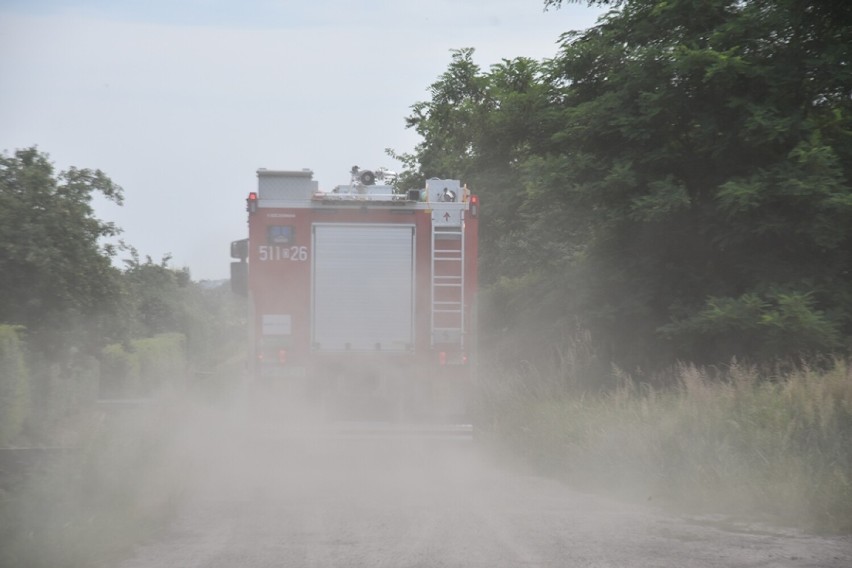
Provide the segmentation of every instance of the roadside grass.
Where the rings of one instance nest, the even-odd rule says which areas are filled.
[[[852,367],[840,359],[824,370],[804,368],[783,373],[766,373],[734,363],[723,371],[683,365],[676,369],[669,387],[653,386],[616,373],[620,385],[608,390],[589,388],[589,377],[580,377],[575,357],[564,358],[545,373],[532,367],[525,372],[512,375],[493,373],[483,382],[479,418],[487,439],[496,447],[520,457],[540,471],[563,479],[577,487],[655,503],[687,513],[711,513],[761,519],[819,532],[852,533]]]

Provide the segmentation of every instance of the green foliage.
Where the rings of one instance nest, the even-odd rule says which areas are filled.
[[[179,477],[183,456],[173,454],[174,429],[179,413],[158,395],[183,388],[190,364],[213,375],[220,364],[232,358],[242,336],[246,310],[223,287],[213,288],[191,282],[188,270],[168,267],[168,255],[159,263],[141,259],[132,247],[121,246],[131,252],[124,271],[111,266],[116,247],[101,244],[101,238],[117,235],[117,227],[94,218],[90,200],[95,192],[121,204],[121,190],[101,172],[75,168],[56,174],[46,155],[31,147],[0,158],[0,444],[61,446],[69,451],[51,456],[44,466],[17,477],[4,474],[0,482],[0,566],[79,566],[106,565],[128,547],[151,534],[171,514],[181,487]],[[99,398],[143,398],[155,402],[117,414],[99,412],[94,402]]]
[[[91,202],[93,194],[99,193],[120,204],[123,191],[99,170],[72,168],[56,175],[47,155],[33,147],[0,156],[0,321],[27,327],[30,343],[37,343],[49,350],[69,343],[69,334],[77,335],[78,342],[84,325],[88,329],[116,307],[120,291],[117,271],[111,266],[110,255],[115,251],[99,243],[99,239],[117,234],[117,227],[94,218]],[[98,333],[86,335],[97,340]]]
[[[591,152],[614,172],[630,164],[634,185],[590,184],[592,205],[607,212],[609,224],[604,233],[590,238],[590,256],[604,260],[598,276],[596,302],[606,305],[632,297],[648,311],[632,332],[642,338],[659,337],[654,330],[679,331],[679,357],[703,360],[724,359],[735,351],[716,349],[718,336],[755,349],[745,355],[769,357],[838,348],[838,334],[849,336],[852,310],[843,275],[849,268],[850,210],[845,208],[850,192],[848,172],[839,166],[838,155],[849,153],[849,144],[827,115],[849,117],[849,100],[816,100],[850,79],[841,62],[822,57],[813,42],[834,46],[850,30],[822,19],[826,14],[802,12],[794,2],[712,2],[697,11],[685,2],[632,1],[591,32],[567,38],[559,58],[563,76],[576,82],[566,89],[566,151]],[[759,334],[729,325],[727,317],[714,318],[705,306],[728,299],[728,308],[756,296],[773,304],[754,323],[767,331]],[[608,334],[613,329],[592,309],[587,311],[591,327]],[[633,287],[626,289],[606,266],[621,268]],[[660,208],[660,183],[678,190],[661,198],[671,209]],[[806,62],[819,70],[815,81],[801,71]],[[604,60],[589,68],[588,52],[603,54]],[[656,341],[645,341],[646,347],[660,349]],[[665,319],[690,323],[670,326]]]
[[[143,391],[150,392],[161,386],[180,384],[186,373],[186,338],[182,334],[172,332],[133,341],[132,346],[138,356]]]
[[[3,412],[3,441],[19,436],[32,443],[75,443],[80,438],[74,433],[76,417],[90,409],[102,388],[104,395],[147,396],[160,386],[184,380],[188,359],[196,366],[214,367],[219,360],[230,357],[234,346],[229,337],[245,319],[225,295],[192,282],[188,270],[170,267],[168,254],[157,264],[148,257],[143,261],[133,247],[102,245],[102,238],[118,235],[118,227],[95,218],[90,201],[97,192],[121,205],[123,191],[101,171],[73,168],[56,173],[47,155],[33,147],[0,156],[0,323],[19,325],[21,340],[27,344],[22,356],[28,364],[27,403],[22,402],[20,391],[21,374],[11,371],[3,376],[3,396],[9,412]],[[114,268],[111,259],[120,250],[130,251],[124,271]],[[14,355],[3,364],[17,366]]]
[[[187,270],[174,269],[167,265],[170,259],[168,254],[157,264],[149,257],[142,263],[137,252],[131,246],[130,250],[131,258],[124,261],[127,267],[123,274],[123,280],[127,288],[128,298],[132,316],[130,320],[132,337],[145,337],[168,331],[180,330],[186,318],[186,307],[182,304],[185,297],[184,291],[190,286],[191,281]]]
[[[29,403],[25,409],[25,438],[31,443],[75,443],[60,431],[74,431],[69,422],[94,403],[98,387],[98,362],[94,357],[112,334],[121,329],[117,316],[123,292],[119,271],[112,266],[113,247],[101,244],[101,239],[118,234],[118,227],[95,218],[91,203],[96,192],[121,205],[123,191],[101,171],[75,168],[56,173],[47,155],[32,147],[0,155],[0,322],[19,325],[21,338],[26,344],[24,355],[29,367]]]
[[[16,328],[5,325],[0,325],[0,447],[4,447],[13,443],[21,432],[30,409],[29,388],[29,378],[28,371],[25,365],[23,348]]]
[[[206,286],[193,282],[187,269],[177,269],[170,266],[168,254],[158,263],[147,257],[143,262],[133,248],[129,246],[131,258],[125,260],[126,267],[122,279],[126,292],[125,312],[123,316],[127,337],[139,338],[150,337],[169,332],[182,333],[186,339],[186,354],[192,364],[201,367],[209,367],[232,355],[235,348],[234,338],[244,338],[245,310],[242,303],[233,298],[226,286]]]
[[[594,2],[614,8],[587,31],[565,33],[556,57],[540,62],[518,59],[482,70],[473,62],[473,49],[455,51],[448,69],[431,87],[431,101],[416,103],[407,124],[424,138],[406,162],[419,176],[458,175],[482,196],[482,280],[486,286],[499,286],[502,278],[531,282],[511,301],[484,307],[482,312],[526,304],[545,316],[538,324],[553,341],[553,330],[590,329],[606,357],[627,368],[655,368],[679,359],[703,362],[723,361],[735,353],[768,359],[847,349],[852,338],[852,294],[848,285],[852,245],[852,98],[852,6],[847,3],[802,3],[795,0],[714,0],[697,4],[689,0],[627,0]],[[529,337],[536,327],[526,326],[517,335]]]
[[[194,368],[208,371],[219,367],[235,357],[243,357],[245,353],[246,330],[248,326],[246,305],[244,298],[234,295],[227,285],[210,287],[202,284],[193,285],[191,296],[187,299],[186,304],[192,311],[192,325],[181,330],[186,336],[188,358]]]
[[[536,133],[543,131],[544,121],[538,117],[547,110],[546,90],[541,86],[546,67],[530,59],[520,58],[495,65],[489,73],[484,73],[473,61],[473,48],[453,51],[450,67],[431,87],[432,101],[414,104],[406,123],[423,138],[413,154],[400,156],[411,170],[401,179],[401,184],[415,186],[432,176],[461,178],[476,191],[487,189],[491,198],[482,202],[482,218],[491,220],[481,226],[481,240],[492,245],[481,249],[484,260],[482,275],[489,282],[502,276],[517,276],[525,270],[504,262],[505,258],[517,259],[530,254],[529,265],[543,256],[520,236],[531,234],[524,227],[525,222],[535,222],[535,215],[520,217],[525,192],[517,167],[535,153],[529,142],[538,140]]]
[[[710,342],[719,355],[725,354],[766,360],[779,353],[795,353],[805,357],[815,358],[822,352],[842,349],[839,326],[816,307],[813,294],[796,292],[786,293],[771,291],[762,296],[752,293],[745,294],[737,298],[708,298],[705,308],[687,319],[662,327],[661,331],[675,343],[686,342],[697,336],[705,343],[703,350],[710,351]],[[696,351],[695,346],[688,350]]]
[[[150,338],[132,340],[127,347],[120,344],[112,344],[103,349],[102,360],[101,396],[108,398],[134,398],[150,396],[162,387],[182,384],[186,375],[187,366],[186,339],[183,334],[173,332],[160,334]]]

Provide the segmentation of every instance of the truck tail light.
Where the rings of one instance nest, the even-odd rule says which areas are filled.
[[[466,353],[463,352],[459,353],[449,353],[445,351],[440,351],[438,354],[438,362],[439,366],[454,365],[452,366],[467,365],[469,359]]]
[[[252,214],[257,211],[258,203],[258,196],[256,192],[250,192],[247,201],[247,211]]]

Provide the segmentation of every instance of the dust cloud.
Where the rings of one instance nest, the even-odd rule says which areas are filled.
[[[281,499],[294,493],[315,491],[325,487],[330,494],[344,490],[358,493],[359,483],[379,479],[387,491],[404,490],[411,493],[436,482],[436,476],[451,484],[462,484],[482,476],[484,464],[467,425],[394,422],[385,420],[353,420],[349,414],[329,416],[328,409],[288,390],[261,389],[242,384],[227,401],[211,404],[190,403],[186,420],[175,437],[174,455],[182,456],[188,466],[186,479],[181,482],[193,499],[213,497],[224,500]],[[378,500],[389,501],[390,495]]]
[[[852,561],[852,545],[848,540],[807,537],[788,531],[727,530],[660,513],[644,506],[628,505],[570,489],[557,482],[534,475],[516,460],[496,457],[473,439],[446,431],[413,428],[388,422],[357,423],[329,420],[317,405],[295,404],[282,393],[256,392],[238,380],[227,394],[205,399],[191,396],[172,400],[173,434],[158,456],[172,499],[173,512],[149,541],[129,552],[119,568],[177,567],[380,566],[469,566],[478,567],[553,566],[720,567],[752,565],[775,566],[843,566]]]

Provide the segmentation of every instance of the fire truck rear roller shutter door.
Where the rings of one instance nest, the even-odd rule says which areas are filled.
[[[411,349],[414,342],[413,320],[415,272],[414,253],[414,227],[410,225],[386,224],[315,224],[313,232],[313,260],[312,341],[314,349],[324,351],[403,351]]]

